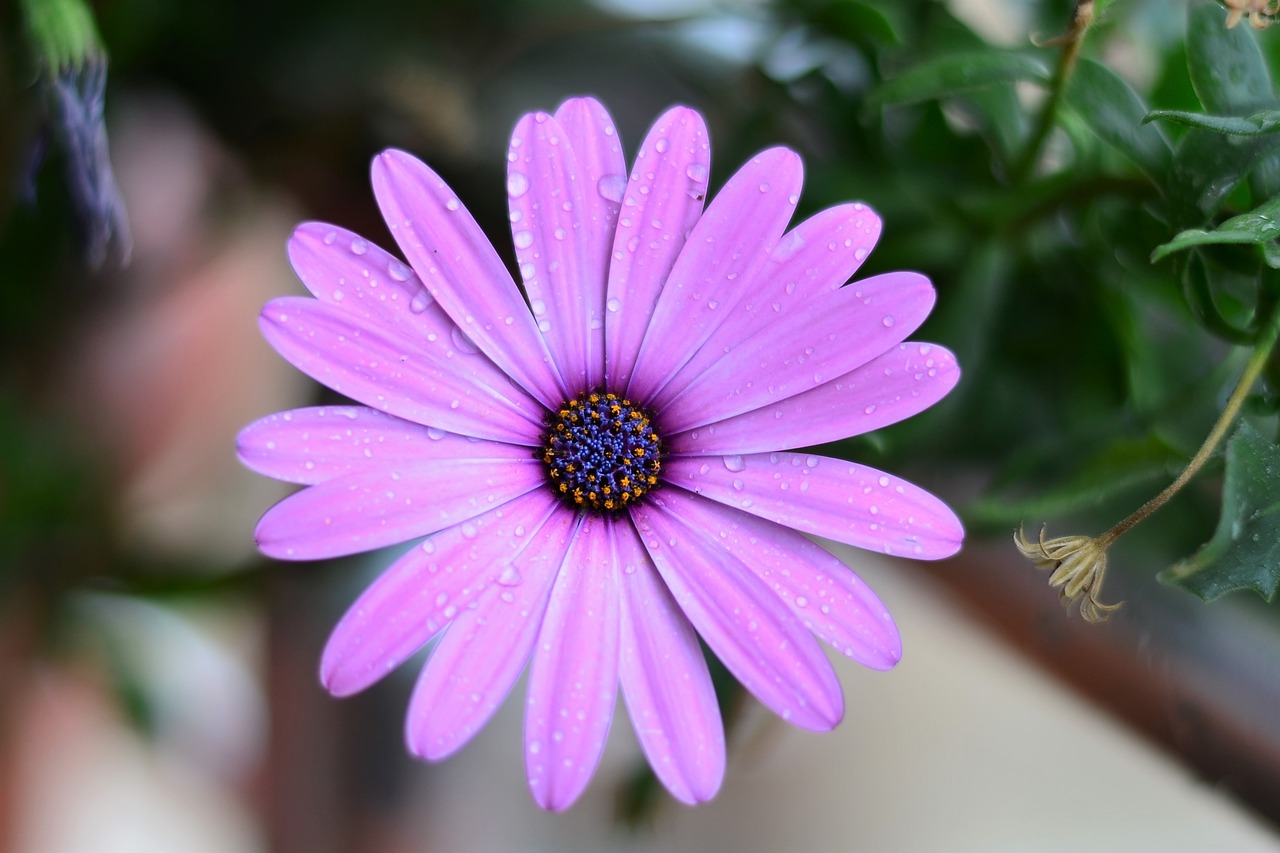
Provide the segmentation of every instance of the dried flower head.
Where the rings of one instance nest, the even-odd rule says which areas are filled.
[[[1252,27],[1258,29],[1267,28],[1274,21],[1274,17],[1280,9],[1280,0],[1224,0],[1228,13],[1226,20],[1226,28],[1234,28],[1246,14]]]
[[[1111,540],[1104,536],[1096,538],[1079,535],[1061,537],[1045,541],[1043,527],[1037,541],[1031,542],[1026,537],[1022,528],[1014,536],[1015,545],[1023,555],[1032,560],[1037,568],[1053,570],[1049,580],[1050,586],[1057,589],[1064,604],[1069,606],[1079,601],[1080,613],[1085,620],[1092,623],[1104,621],[1122,604],[1103,604],[1099,599],[1107,564],[1107,549]]]

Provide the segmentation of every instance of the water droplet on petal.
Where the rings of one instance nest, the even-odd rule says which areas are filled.
[[[480,351],[478,346],[457,326],[451,327],[451,338],[455,346],[460,350],[469,354],[475,354]]]
[[[600,196],[609,201],[616,202],[621,202],[627,185],[627,178],[621,174],[609,174],[601,177],[597,183],[597,190]]]
[[[529,182],[527,176],[520,172],[511,172],[508,177],[507,184],[507,189],[510,197],[517,198],[522,196],[529,190]]]
[[[368,242],[360,238],[354,238],[350,245],[350,249],[354,255],[364,255],[368,250]]]
[[[440,440],[444,438],[446,434],[446,431],[438,427],[433,426],[429,426],[426,431],[429,438],[433,440]]]
[[[532,232],[525,230],[514,233],[514,244],[519,249],[525,249],[532,245],[534,238]]]
[[[692,163],[686,169],[686,175],[689,179],[700,182],[705,182],[708,175],[708,170],[706,165],[701,163]]]
[[[745,461],[741,455],[731,455],[723,457],[723,463],[726,469],[730,471],[736,472],[744,470],[746,466]]]
[[[895,318],[891,315],[885,315],[882,320],[882,324],[886,327],[891,327],[896,323]]]
[[[395,258],[388,259],[388,273],[393,280],[403,282],[408,281],[413,273],[407,265]]]
[[[618,312],[621,307],[621,303],[619,299],[615,297],[610,297],[606,303],[607,310],[611,312]]]
[[[414,296],[410,304],[410,310],[414,313],[421,313],[425,311],[432,302],[432,298],[426,290],[419,290]]]
[[[670,142],[665,136],[656,140],[654,147],[658,153],[665,153],[669,148]]]

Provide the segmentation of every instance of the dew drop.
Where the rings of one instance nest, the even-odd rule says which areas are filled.
[[[446,202],[445,206],[448,211],[457,211],[460,207],[459,199],[451,197]]]
[[[337,236],[337,231],[330,231],[323,237],[323,242],[327,245],[332,245],[335,243]]]
[[[540,299],[534,299],[531,303],[531,309],[535,315],[541,315],[545,313],[547,307],[545,302]]]
[[[408,281],[412,274],[410,269],[407,265],[395,258],[388,259],[388,273],[393,280],[403,282]]]
[[[451,338],[455,346],[460,350],[469,354],[475,354],[480,351],[478,346],[457,326],[451,327]]]
[[[519,584],[522,579],[518,570],[512,565],[508,565],[500,575],[496,581],[503,586],[514,586]]]
[[[746,466],[745,461],[741,455],[731,455],[723,457],[723,463],[726,469],[730,471],[736,472],[744,470]]]
[[[664,153],[669,149],[670,145],[669,141],[665,136],[656,140],[654,147],[659,154]]]
[[[627,180],[625,176],[620,174],[609,174],[601,177],[597,183],[597,191],[602,198],[614,202],[621,202],[627,185]]]
[[[886,327],[891,327],[896,323],[895,318],[891,315],[885,315],[882,320],[882,324]]]
[[[523,196],[529,190],[529,182],[527,176],[520,172],[511,172],[508,177],[507,184],[507,189],[510,197],[515,198]]]
[[[616,297],[610,297],[606,303],[607,310],[615,313],[619,311],[621,307],[621,301]]]
[[[438,427],[433,426],[429,426],[426,431],[429,439],[438,441],[443,439],[447,433],[446,431]]]
[[[525,230],[514,233],[514,243],[517,248],[522,249],[528,248],[532,245],[534,238],[532,232]]]
[[[414,296],[410,304],[410,310],[414,313],[423,313],[432,302],[432,298],[426,290],[419,290]]]
[[[464,538],[473,539],[478,535],[478,531],[475,525],[467,521],[461,528],[461,532]]]
[[[351,252],[356,255],[361,256],[367,253],[368,249],[368,242],[360,238],[354,238],[350,245]]]
[[[685,170],[686,175],[689,179],[700,182],[705,182],[708,175],[708,170],[706,165],[701,163],[692,163]]]

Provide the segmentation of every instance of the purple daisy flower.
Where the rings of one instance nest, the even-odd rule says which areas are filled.
[[[629,177],[614,126],[598,101],[576,99],[518,122],[507,153],[510,217],[524,295],[461,202],[431,169],[405,152],[387,150],[371,167],[375,198],[408,264],[350,232],[326,224],[302,224],[288,244],[292,266],[315,298],[278,298],[264,307],[260,327],[280,354],[314,379],[364,405],[309,408],[272,415],[246,427],[239,439],[239,458],[259,473],[308,486],[267,511],[255,533],[263,554],[292,561],[335,557],[426,537],[391,565],[342,617],[323,654],[320,679],[335,696],[360,692],[438,636],[412,695],[405,730],[413,754],[436,761],[458,750],[485,724],[528,664],[525,741],[528,783],[539,806],[564,810],[581,794],[598,764],[620,684],[640,745],[661,782],[684,803],[706,801],[718,791],[726,762],[723,728],[699,636],[760,702],[800,728],[828,731],[844,713],[840,684],[814,635],[865,666],[887,670],[901,657],[900,637],[885,606],[848,568],[803,533],[894,555],[934,560],[957,552],[964,533],[955,515],[937,498],[891,475],[851,462],[782,450],[828,442],[891,424],[931,406],[954,386],[959,372],[952,354],[937,345],[903,342],[934,305],[934,289],[921,274],[889,273],[846,285],[880,235],[879,218],[861,203],[830,208],[786,231],[802,187],[801,159],[785,147],[766,150],[744,165],[703,211],[709,160],[708,132],[698,112],[673,107],[650,130]]]

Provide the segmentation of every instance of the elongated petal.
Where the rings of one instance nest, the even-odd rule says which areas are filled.
[[[343,696],[358,692],[386,675],[425,644],[494,583],[505,586],[513,580],[509,564],[528,539],[525,530],[538,530],[554,509],[554,500],[537,491],[434,535],[394,562],[353,604],[332,632],[321,660],[321,683],[334,695]]]
[[[742,560],[764,583],[775,591],[809,630],[846,656],[870,668],[882,670],[892,668],[902,656],[901,638],[887,608],[861,579],[829,552],[792,530],[710,501],[691,499],[682,501],[667,493],[678,505],[682,520],[700,529],[717,531],[722,544]]]
[[[363,406],[328,406],[293,410],[264,417],[244,428],[237,438],[237,457],[251,470],[284,481],[312,485],[367,468],[391,468],[421,461],[465,458],[492,460],[526,460],[532,456],[530,447],[465,437],[391,416]]]
[[[672,454],[738,454],[812,446],[864,433],[898,422],[925,410],[944,397],[959,381],[960,372],[953,354],[941,346],[925,343],[904,343],[842,377],[779,402],[666,438]]]
[[[785,148],[773,148],[760,153],[741,168],[723,188],[694,227],[663,288],[638,353],[627,394],[635,400],[647,402],[688,361],[735,308],[783,232],[795,208],[804,175],[799,156]]]
[[[519,268],[537,326],[571,393],[594,387],[590,378],[603,375],[603,325],[604,279],[588,263],[584,238],[593,225],[584,218],[587,188],[566,133],[557,120],[544,112],[524,116],[513,131],[508,156],[508,185],[513,236]],[[596,316],[597,326],[591,327],[592,315]]]
[[[519,292],[488,239],[442,179],[422,162],[402,151],[388,150],[374,160],[372,172],[373,191],[393,236],[433,297],[483,353],[545,406],[554,407],[566,398],[566,388],[559,376]]]
[[[566,810],[584,791],[601,757],[618,690],[619,601],[617,572],[605,519],[585,517],[556,580],[531,660],[525,724],[525,754],[529,786],[536,803],[552,811]]]
[[[719,457],[673,457],[664,464],[663,478],[697,494],[800,531],[887,554],[922,559],[941,559],[957,552],[963,541],[963,527],[953,512],[939,499],[911,483],[869,467],[821,456],[789,453],[765,453]]]
[[[685,496],[678,490],[666,490],[648,503],[630,510],[644,545],[668,588],[695,628],[729,670],[760,701],[784,719],[803,728],[825,732],[836,725],[843,715],[843,698],[831,665],[807,629],[797,620],[784,603],[737,558],[716,541],[719,531],[702,531],[686,523],[680,515],[684,502],[701,498]]]
[[[260,327],[268,342],[295,367],[336,391],[389,414],[471,436],[531,445],[540,444],[543,410],[482,354],[450,339],[412,339],[387,326],[371,323],[339,308],[307,298],[289,297],[268,302],[260,318]]]
[[[611,526],[622,599],[620,642],[620,682],[636,736],[653,771],[675,798],[690,805],[709,800],[718,792],[725,771],[725,739],[719,707],[707,665],[693,629],[662,580],[629,521]]]
[[[934,304],[934,290],[925,277],[914,273],[887,273],[811,300],[804,307],[758,332],[696,378],[660,412],[664,429],[673,433],[715,422],[792,397],[841,377],[893,348],[922,323]]]
[[[340,227],[318,222],[310,222],[299,225],[287,244],[289,259],[300,280],[317,299],[339,306],[365,319],[398,328],[410,335],[451,334],[454,324],[434,302],[416,273],[404,262],[356,234]]]
[[[411,753],[429,760],[441,760],[464,746],[495,712],[523,670],[541,626],[549,595],[580,522],[573,513],[557,505],[542,527],[526,531],[530,543],[509,564],[515,571],[509,582],[490,587],[473,607],[463,611],[445,632],[426,664],[413,693],[406,720],[406,742]]]
[[[638,352],[660,294],[691,230],[700,216],[707,191],[710,157],[708,134],[701,115],[685,107],[676,107],[663,114],[653,125],[639,151],[629,180],[604,175],[597,184],[600,194],[623,202],[610,259],[605,319],[606,373],[609,387],[627,388]]]
[[[599,102],[590,98],[576,98],[565,101],[554,114],[566,135],[576,158],[583,203],[577,217],[576,238],[581,247],[584,263],[582,271],[582,290],[588,298],[587,327],[590,331],[587,388],[598,387],[604,383],[604,316],[610,254],[616,230],[621,198],[611,189],[621,186],[625,180],[626,166],[618,136],[610,115]]]
[[[536,460],[459,460],[422,461],[393,469],[364,470],[309,487],[276,504],[260,520],[254,535],[263,554],[281,559],[304,560],[343,556],[410,540],[461,523],[546,484],[544,464]]]
[[[650,402],[654,408],[662,408],[712,364],[724,357],[753,334],[796,310],[802,310],[808,300],[837,289],[846,283],[866,258],[882,231],[879,218],[865,204],[851,203],[825,210],[806,220],[782,237],[738,304],[698,351]]]

